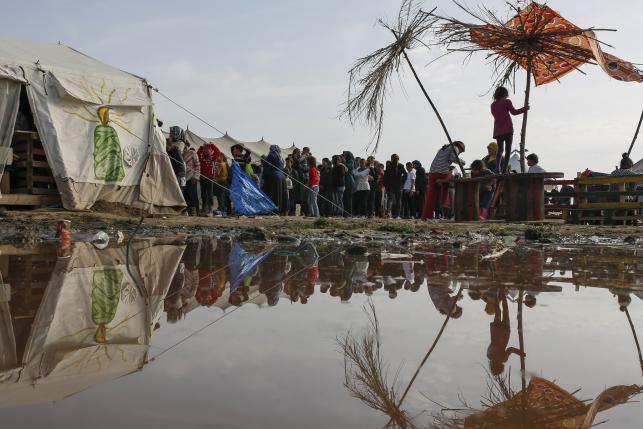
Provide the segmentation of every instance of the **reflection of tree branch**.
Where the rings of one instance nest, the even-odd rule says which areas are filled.
[[[523,392],[526,388],[526,374],[525,351],[523,331],[523,303],[524,291],[522,288],[519,292],[517,317],[518,319],[518,330],[520,354],[521,380],[521,385]]]
[[[391,417],[386,427],[395,428],[415,428],[406,414],[397,404],[397,393],[394,387],[397,379],[397,373],[390,384],[388,378],[388,369],[382,358],[379,325],[374,304],[370,300],[368,305],[363,307],[369,322],[366,334],[358,337],[349,332],[343,337],[336,339],[344,355],[345,386],[353,396],[366,404],[371,408],[379,411]]]
[[[639,361],[642,373],[643,373],[643,357],[638,339],[634,324],[629,314],[629,312],[627,308],[626,307],[624,311],[627,317],[634,339],[637,348],[639,359]]]

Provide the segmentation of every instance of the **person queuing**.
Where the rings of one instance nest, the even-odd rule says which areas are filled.
[[[446,144],[439,149],[434,158],[430,167],[428,178],[427,192],[422,215],[422,219],[434,219],[436,210],[441,213],[443,209],[451,207],[450,199],[449,186],[448,181],[452,178],[449,168],[453,163],[457,163],[459,155],[465,151],[465,144],[460,141],[454,141],[453,146]]]
[[[284,172],[285,165],[281,153],[280,147],[276,145],[271,145],[268,156],[262,161],[262,165],[263,175],[262,173],[263,184],[262,189],[267,196],[274,202],[277,207],[277,213],[284,216],[288,215],[288,194],[286,180],[286,176]]]
[[[390,161],[387,164],[384,174],[384,185],[386,192],[387,204],[385,217],[392,218],[397,218],[400,216],[401,208],[402,189],[406,178],[406,172],[404,166],[399,163],[399,157],[397,154],[393,154]]]
[[[201,187],[201,216],[211,216],[213,207],[215,182],[216,178],[216,171],[217,163],[220,159],[222,154],[214,144],[210,143],[205,143],[197,151],[197,155],[199,159],[200,174],[203,179],[200,183]]]
[[[405,181],[403,186],[402,203],[402,218],[407,219],[411,219],[415,217],[415,201],[416,171],[412,162],[406,162],[406,168],[407,172]]]
[[[307,203],[308,213],[309,217],[320,217],[320,213],[318,205],[318,198],[320,182],[320,175],[315,158],[311,155],[307,157],[308,167],[308,199]]]
[[[189,143],[185,141],[182,156],[184,160],[186,171],[186,184],[184,192],[184,196],[187,206],[187,212],[189,216],[196,216],[199,205],[198,192],[198,186],[200,179],[200,163],[199,158],[194,148],[191,148]]]
[[[414,207],[414,217],[420,220],[425,199],[427,187],[427,176],[426,171],[419,160],[412,161],[416,172],[415,188]]]
[[[354,215],[360,217],[364,217],[368,216],[368,200],[371,187],[369,183],[373,179],[371,175],[371,170],[366,165],[366,159],[359,159],[357,168],[353,170],[353,174],[355,182],[354,205],[353,204]]]

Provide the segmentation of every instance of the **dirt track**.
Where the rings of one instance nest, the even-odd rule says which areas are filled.
[[[260,240],[273,239],[286,235],[299,238],[306,237],[321,239],[326,238],[348,237],[353,240],[392,239],[412,239],[418,241],[435,239],[460,238],[483,235],[496,236],[516,235],[547,242],[565,242],[574,241],[590,243],[602,238],[611,239],[617,242],[625,240],[630,244],[643,241],[643,228],[632,226],[607,226],[565,225],[558,221],[519,224],[499,222],[457,223],[449,221],[423,221],[364,219],[313,219],[296,217],[214,218],[173,216],[146,218],[138,234],[145,236],[182,235],[228,235]],[[74,233],[93,233],[103,229],[112,235],[121,230],[126,236],[133,231],[140,219],[129,215],[88,212],[49,211],[31,211],[27,212],[9,211],[0,214],[0,242],[11,243],[33,243],[54,237],[57,220],[66,219],[71,220]]]

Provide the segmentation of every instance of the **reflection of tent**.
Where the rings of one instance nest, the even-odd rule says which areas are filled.
[[[199,147],[206,142],[210,142],[214,144],[229,158],[231,154],[230,148],[236,144],[240,144],[246,148],[251,152],[253,162],[258,163],[261,157],[267,155],[272,144],[262,139],[255,142],[245,142],[237,140],[227,134],[218,138],[205,138],[201,137],[189,130],[185,130],[184,138],[194,147]],[[295,148],[294,144],[288,148],[282,148],[282,155],[285,157],[291,154]]]
[[[62,399],[96,385],[140,370],[146,363],[152,328],[162,309],[162,302],[183,252],[183,247],[156,245],[149,243],[134,243],[132,253],[131,276],[127,268],[124,248],[98,251],[87,243],[76,243],[70,259],[59,259],[35,318],[22,362],[13,368],[4,368],[0,375],[0,408],[39,403]],[[137,291],[137,282],[149,296],[147,301]]]
[[[165,151],[164,139],[155,121],[149,86],[145,80],[102,63],[62,44],[44,44],[0,37],[0,92],[4,95],[0,107],[0,148],[4,155],[11,144],[21,91],[26,91],[36,127],[65,209],[89,209],[98,201],[116,202],[149,209],[157,208],[184,207],[184,200]],[[109,106],[109,116],[98,112],[100,106]]]

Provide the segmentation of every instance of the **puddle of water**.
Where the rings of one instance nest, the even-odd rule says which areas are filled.
[[[420,427],[436,426],[436,415],[459,427],[488,427],[494,413],[480,403],[523,404],[521,411],[535,409],[548,397],[564,398],[565,407],[548,405],[547,411],[520,415],[521,424],[548,416],[550,426],[562,408],[576,417],[588,410],[573,398],[591,401],[610,386],[643,384],[641,364],[634,337],[636,329],[643,330],[643,255],[640,249],[621,247],[514,246],[507,251],[482,242],[460,249],[444,246],[423,246],[411,249],[370,249],[366,256],[349,255],[336,245],[250,246],[201,238],[184,243],[158,239],[133,243],[128,264],[125,246],[98,250],[86,243],[75,243],[68,258],[58,258],[56,247],[18,248],[0,245],[0,416],[7,427],[131,427],[142,425],[163,428],[185,427],[344,428],[384,427],[390,417],[354,398],[344,385],[354,382],[338,341],[349,332],[356,342],[368,337],[368,303],[372,303],[378,319],[381,367],[388,370],[388,383],[397,393],[396,404],[417,372],[400,407]],[[608,419],[604,427],[641,427],[643,410],[639,403],[626,403],[601,412],[594,423]],[[509,383],[512,390],[489,400],[489,386]],[[450,318],[426,363],[417,370],[449,313]],[[441,408],[461,408],[463,398],[470,406],[465,424],[463,413],[440,413]],[[547,395],[534,396],[538,386]],[[521,395],[522,383],[530,387]]]

